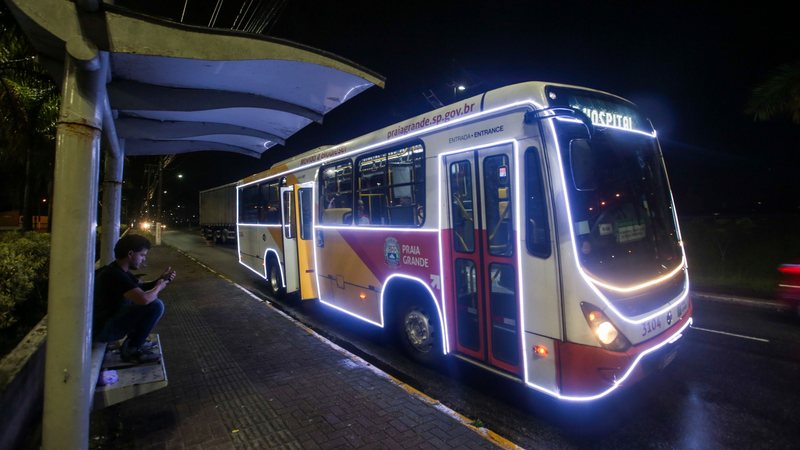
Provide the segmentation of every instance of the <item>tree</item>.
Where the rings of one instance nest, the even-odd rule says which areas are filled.
[[[31,219],[34,214],[35,193],[47,193],[51,188],[56,123],[59,105],[59,94],[56,86],[45,71],[36,61],[33,52],[19,28],[4,5],[0,11],[0,162],[5,170],[5,179],[9,189],[17,188],[17,202],[24,218],[23,229],[32,229]]]
[[[781,115],[789,115],[793,123],[800,125],[800,62],[782,66],[764,82],[755,88],[746,109],[747,114],[752,114],[756,120],[768,120]]]

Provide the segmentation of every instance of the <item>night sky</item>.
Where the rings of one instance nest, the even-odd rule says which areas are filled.
[[[327,115],[322,125],[312,124],[289,140],[286,147],[275,147],[258,160],[238,155],[210,152],[179,156],[172,167],[186,174],[180,192],[196,202],[197,190],[230,182],[269,167],[273,162],[324,144],[334,144],[433,109],[421,94],[429,88],[446,104],[456,101],[451,83],[466,83],[470,88],[459,97],[475,95],[504,85],[534,80],[575,84],[612,92],[636,103],[657,128],[680,214],[776,212],[800,212],[800,157],[797,153],[800,127],[783,118],[758,124],[743,111],[752,89],[780,66],[800,60],[797,19],[785,2],[748,2],[749,8],[714,2],[586,2],[582,1],[326,2],[290,0],[269,34],[340,55],[387,77],[385,89],[372,88]],[[207,2],[190,1],[186,22],[208,21]],[[178,0],[158,13],[178,19],[184,2]],[[223,9],[216,26],[223,26],[230,20]]]

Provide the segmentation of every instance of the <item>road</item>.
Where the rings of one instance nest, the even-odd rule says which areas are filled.
[[[679,354],[667,368],[636,385],[604,399],[586,404],[561,402],[451,357],[437,368],[423,367],[406,358],[380,330],[318,304],[289,299],[272,302],[278,307],[336,343],[460,413],[481,422],[488,428],[524,448],[796,448],[800,433],[800,321],[773,308],[752,306],[701,296],[694,300],[694,324],[682,340]],[[197,233],[171,231],[164,234],[164,242],[180,250],[263,298],[269,298],[265,281],[237,263],[235,246],[208,245]]]

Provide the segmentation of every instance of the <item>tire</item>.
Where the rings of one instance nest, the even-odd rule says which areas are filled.
[[[284,294],[285,290],[283,286],[283,282],[279,267],[279,265],[275,256],[270,256],[267,261],[267,279],[268,287],[273,296],[280,297]]]
[[[442,336],[437,314],[432,304],[417,300],[413,300],[401,306],[398,310],[396,328],[397,337],[403,350],[413,359],[427,365],[433,365],[439,362],[442,356]]]

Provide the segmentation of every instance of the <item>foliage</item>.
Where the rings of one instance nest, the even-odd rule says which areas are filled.
[[[52,164],[54,157],[56,120],[58,115],[59,95],[57,87],[46,72],[36,61],[33,51],[6,8],[0,9],[0,165],[5,183],[9,188],[3,206],[21,209],[26,219],[25,226],[29,228],[29,219],[33,213],[31,208],[39,194],[47,195],[52,174]]]
[[[8,328],[17,322],[20,316],[20,307],[29,302],[27,310],[38,309],[43,310],[46,305],[50,242],[48,234],[27,232],[23,234],[15,232],[0,233],[0,329]]]
[[[789,115],[794,123],[800,125],[800,62],[782,66],[767,80],[755,88],[751,96],[746,112],[753,115],[756,120],[768,120],[781,115]]]
[[[774,216],[718,216],[682,217],[680,223],[687,254],[690,276],[695,289],[708,291],[737,293],[768,298],[774,295],[777,279],[777,265],[800,258],[800,235],[796,231],[800,225],[800,216],[792,215]]]

